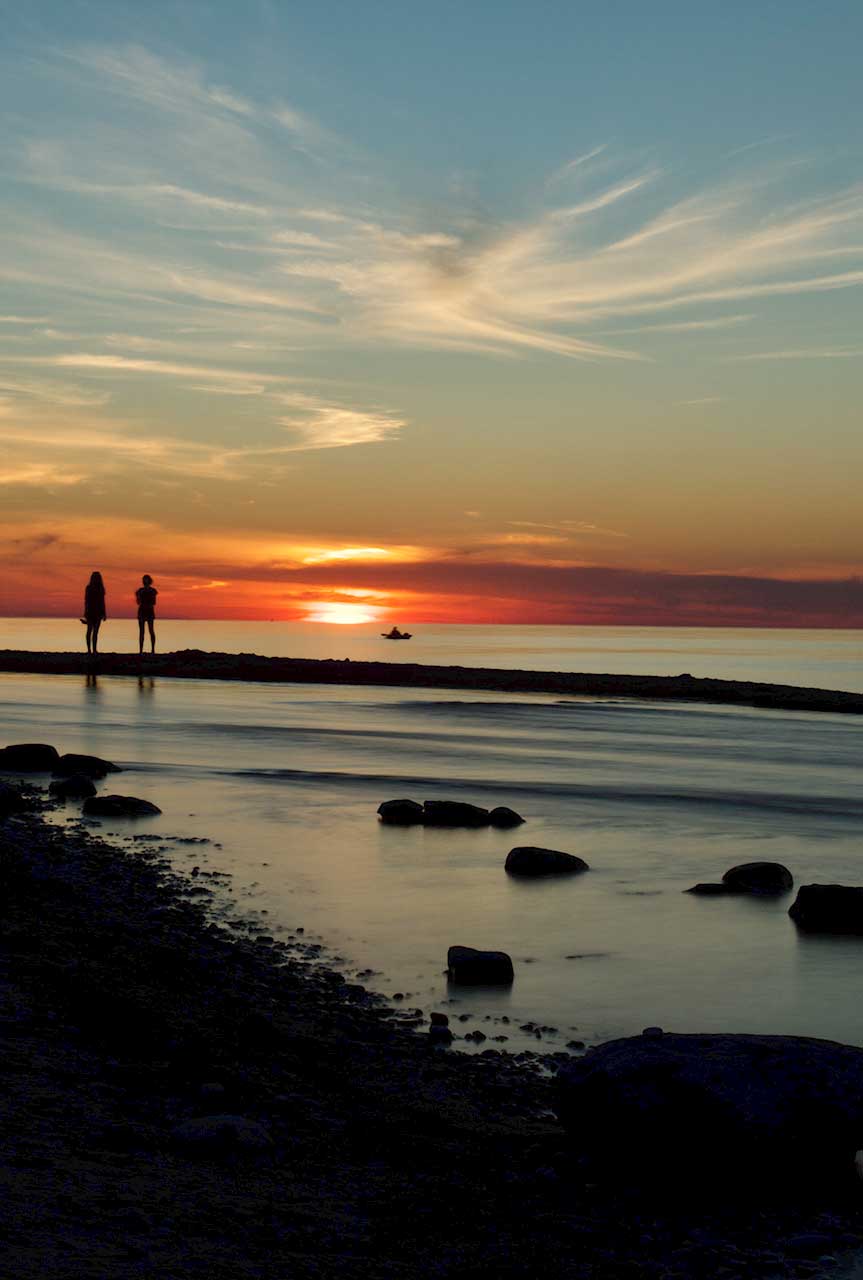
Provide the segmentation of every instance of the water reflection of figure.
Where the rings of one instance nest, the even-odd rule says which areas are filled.
[[[98,680],[95,672],[87,672],[85,678],[85,687],[98,692]]]
[[[155,687],[155,681],[153,676],[145,677],[139,674],[138,679],[138,685],[139,693],[144,694],[153,694]]]
[[[142,580],[142,586],[136,590],[136,600],[138,607],[139,641],[139,654],[143,654],[145,624],[149,631],[151,646],[151,653],[155,652],[154,612],[158,593],[156,588],[152,584],[153,580],[149,574],[144,574]]]
[[[84,616],[81,620],[86,626],[86,638],[87,652],[96,655],[98,651],[98,636],[101,624],[106,618],[105,589],[102,577],[100,572],[94,571],[85,589],[84,600]]]

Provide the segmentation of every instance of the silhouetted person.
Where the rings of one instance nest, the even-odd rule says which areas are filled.
[[[84,598],[84,616],[82,620],[86,625],[86,638],[87,652],[95,655],[98,650],[98,636],[101,624],[106,618],[105,589],[101,574],[97,570],[91,574],[91,578],[85,589]]]
[[[158,593],[156,589],[152,584],[152,577],[146,573],[142,579],[142,586],[136,590],[136,600],[138,607],[139,641],[139,654],[143,654],[145,625],[148,627],[151,645],[151,653],[155,652],[154,612]]]

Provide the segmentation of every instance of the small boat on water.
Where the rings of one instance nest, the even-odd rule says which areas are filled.
[[[382,637],[389,640],[408,640],[412,638],[412,633],[401,632],[395,625],[389,633],[381,633]]]

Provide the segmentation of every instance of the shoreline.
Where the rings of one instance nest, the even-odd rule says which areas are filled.
[[[863,714],[863,694],[777,684],[692,677],[688,674],[665,676],[550,672],[512,669],[375,662],[330,659],[298,659],[188,650],[150,655],[104,653],[93,659],[82,653],[0,650],[0,673],[117,676],[155,676],[182,679],[446,689],[489,692],[554,694],[569,697],[602,697],[744,706],[774,710]]]
[[[711,1195],[680,1200],[649,1192],[650,1152],[636,1152],[622,1185],[605,1181],[576,1150],[554,1117],[554,1081],[494,1049],[473,1058],[439,1049],[411,1029],[411,1019],[313,959],[298,930],[284,943],[216,923],[207,910],[201,879],[177,872],[157,848],[112,846],[77,824],[56,827],[41,816],[49,801],[29,788],[31,810],[0,821],[0,1016],[8,1049],[0,1058],[0,1106],[7,1138],[0,1160],[10,1230],[4,1247],[15,1280],[104,1280],[148,1276],[277,1277],[416,1280],[463,1276],[610,1280],[728,1274],[760,1280],[815,1275],[811,1241],[827,1242],[836,1257],[863,1244],[857,1197],[848,1203],[778,1202],[768,1191],[756,1204]],[[243,1118],[259,1145],[195,1149],[179,1139],[184,1127],[225,1113]]]

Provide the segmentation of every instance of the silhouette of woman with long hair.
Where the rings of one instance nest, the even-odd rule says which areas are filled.
[[[87,652],[96,655],[98,651],[98,636],[101,624],[106,619],[105,586],[100,572],[94,571],[91,575],[90,580],[85,589],[84,598],[84,616],[82,620],[86,625],[86,638]]]
[[[155,652],[154,612],[158,593],[156,588],[152,584],[154,579],[148,574],[144,574],[142,580],[142,586],[136,590],[136,600],[138,608],[139,642],[139,654],[143,654],[145,625],[148,627],[151,646],[151,654]]]

